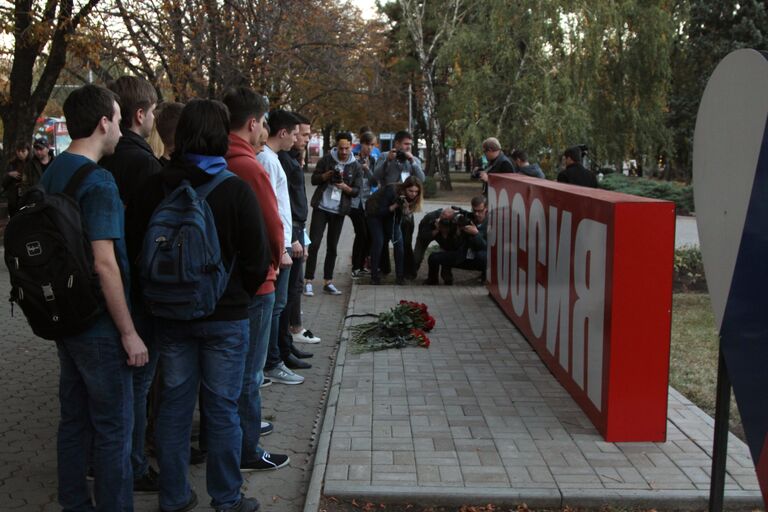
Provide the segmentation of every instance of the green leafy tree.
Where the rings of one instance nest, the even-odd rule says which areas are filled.
[[[669,116],[667,123],[672,133],[673,143],[671,154],[673,176],[690,181],[692,174],[692,143],[696,117],[700,100],[707,82],[718,63],[730,52],[742,48],[751,48],[768,51],[768,8],[764,1],[752,0],[740,1],[724,0],[680,0],[675,3],[675,25],[680,28],[675,33],[674,43]]]

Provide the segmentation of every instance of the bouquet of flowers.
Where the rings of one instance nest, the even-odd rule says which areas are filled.
[[[350,339],[356,352],[375,351],[393,348],[401,348],[411,345],[427,348],[431,345],[427,333],[435,327],[435,318],[429,315],[427,306],[423,303],[401,300],[398,305],[383,313],[376,315],[377,321],[361,324],[350,327],[351,334]]]

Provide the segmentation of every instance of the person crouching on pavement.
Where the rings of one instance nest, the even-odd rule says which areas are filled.
[[[487,207],[486,198],[481,195],[471,199],[472,212],[458,212],[450,219],[438,220],[438,232],[435,238],[442,250],[431,254],[428,260],[429,270],[429,276],[424,285],[438,285],[438,273],[442,276],[445,285],[453,285],[452,268],[456,268],[485,271],[487,258]]]
[[[423,192],[422,182],[417,178],[411,176],[401,183],[388,185],[379,190],[369,198],[366,208],[366,213],[371,242],[371,284],[380,285],[380,259],[384,248],[388,246],[388,241],[392,241],[394,247],[396,278],[396,285],[404,285],[404,262],[405,256],[404,239],[401,227],[403,218],[421,210],[421,204]]]

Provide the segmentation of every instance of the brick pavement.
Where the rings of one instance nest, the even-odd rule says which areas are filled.
[[[431,287],[355,286],[349,308],[350,313],[382,312],[403,298],[427,303],[437,320],[430,349],[415,348],[358,354],[348,352],[343,341],[335,378],[338,385],[331,396],[323,435],[328,441],[328,453],[318,455],[318,462],[325,463],[324,495],[373,501],[427,502],[431,504],[482,504],[492,501],[511,505],[521,502],[543,506],[639,505],[669,508],[695,508],[707,503],[713,423],[707,415],[671,388],[669,396],[668,440],[664,443],[607,443],[516,330],[480,286]],[[730,435],[726,504],[748,507],[761,507],[759,489],[746,445]]]

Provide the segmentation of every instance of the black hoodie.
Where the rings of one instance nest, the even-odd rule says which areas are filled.
[[[237,254],[237,264],[231,275],[229,284],[212,315],[203,319],[205,321],[246,319],[249,315],[247,309],[255,292],[264,281],[271,261],[271,256],[263,216],[255,195],[249,185],[236,176],[224,181],[209,194],[207,201],[214,216],[224,263],[229,268],[233,258]],[[129,261],[136,261],[142,246],[144,234],[155,209],[165,196],[165,189],[174,190],[185,178],[194,186],[198,186],[208,181],[213,177],[197,167],[173,161],[159,173],[148,177],[142,186],[142,200],[130,205],[126,211],[126,239]]]
[[[129,204],[134,194],[143,194],[139,190],[142,183],[146,178],[159,172],[162,168],[160,161],[155,157],[148,143],[139,135],[129,130],[124,132],[117,145],[113,154],[106,156],[100,160],[99,164],[112,173],[116,181],[121,199],[125,205]]]

